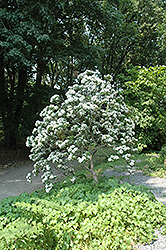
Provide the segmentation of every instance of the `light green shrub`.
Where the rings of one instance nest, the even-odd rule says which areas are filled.
[[[133,117],[137,117],[136,131],[136,135],[138,139],[138,146],[140,151],[146,148],[156,150],[160,150],[162,146],[166,143],[166,66],[157,66],[155,67],[145,68],[137,67],[133,68],[128,71],[128,77],[121,77],[121,81],[124,82],[124,93],[126,101],[129,105],[129,106],[134,107]]]

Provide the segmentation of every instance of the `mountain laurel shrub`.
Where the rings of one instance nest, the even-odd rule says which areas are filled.
[[[27,138],[26,146],[31,147],[30,159],[34,162],[34,170],[27,175],[27,180],[31,181],[32,174],[37,175],[40,171],[42,172],[41,179],[45,186],[47,193],[52,188],[54,179],[57,177],[52,174],[51,162],[55,167],[64,171],[74,171],[67,163],[74,160],[83,165],[92,175],[95,182],[98,182],[97,176],[94,169],[93,158],[94,155],[100,148],[110,147],[113,153],[107,157],[109,162],[119,158],[120,155],[126,160],[128,168],[130,168],[134,165],[134,161],[131,158],[131,151],[135,150],[134,147],[135,142],[134,133],[135,124],[130,118],[128,109],[124,102],[123,97],[114,89],[111,75],[106,75],[103,81],[100,77],[100,73],[88,70],[78,76],[78,82],[68,89],[65,100],[61,100],[59,95],[51,96],[50,105],[43,109],[40,115],[42,119],[37,121],[33,130],[32,135]]]

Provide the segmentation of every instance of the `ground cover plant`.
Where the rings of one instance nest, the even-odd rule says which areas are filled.
[[[133,249],[138,242],[141,243],[149,242],[154,238],[153,233],[156,228],[165,227],[166,233],[166,209],[160,202],[156,201],[152,193],[145,186],[136,186],[126,183],[120,184],[118,180],[114,179],[103,179],[96,185],[88,178],[83,181],[78,179],[73,183],[67,180],[60,183],[55,184],[54,188],[48,193],[44,191],[36,191],[31,194],[22,194],[17,197],[11,197],[4,199],[0,203],[0,249],[32,249],[65,249],[63,250],[72,249],[96,249],[100,250],[111,249],[120,249],[125,250]]]

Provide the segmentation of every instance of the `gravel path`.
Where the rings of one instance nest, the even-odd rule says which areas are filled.
[[[25,178],[27,173],[33,170],[33,166],[31,162],[25,162],[27,163],[23,163],[18,167],[11,167],[13,166],[2,168],[4,169],[0,170],[0,201],[2,198],[6,198],[6,197],[19,195],[24,192],[30,193],[35,190],[38,190],[43,188],[43,185],[41,181],[39,176],[34,178],[34,179],[33,183],[28,183]]]
[[[137,249],[138,250],[166,250],[166,235],[162,236],[160,232],[156,231],[155,234],[156,235],[158,236],[158,239],[154,241],[150,244],[142,246],[141,244]]]
[[[40,190],[44,188],[39,174],[37,177],[33,177],[33,181],[32,183],[28,183],[26,179],[26,175],[33,170],[33,163],[32,163],[28,161],[26,162],[20,163],[19,166],[15,167],[11,166],[8,166],[0,170],[0,201],[4,198],[11,196],[15,196],[19,195],[24,192],[29,193],[33,192],[35,190]],[[59,170],[54,170],[54,174],[59,176],[60,177],[61,176],[60,172],[57,171]]]
[[[108,177],[114,176],[117,177],[121,177],[122,179],[122,181],[126,181],[132,184],[139,185],[144,185],[148,187],[154,195],[158,201],[162,202],[166,207],[166,179],[157,177],[152,177],[145,175],[144,175],[142,171],[138,170],[133,171],[133,173],[131,176],[128,172],[122,171],[124,172],[117,171],[110,169],[106,169],[103,175],[107,176]]]

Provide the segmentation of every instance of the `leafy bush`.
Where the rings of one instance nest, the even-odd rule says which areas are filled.
[[[157,176],[162,178],[166,178],[166,147],[164,146],[163,146],[158,154],[153,155],[155,154],[149,155],[149,156],[146,160],[146,164],[144,164],[143,168],[141,169],[152,176]]]
[[[63,250],[72,249],[95,249],[99,250],[112,249],[117,249],[128,250],[138,243],[150,242],[154,238],[153,233],[155,229],[166,225],[166,208],[160,203],[156,201],[152,193],[150,193],[146,187],[140,186],[133,186],[127,183],[120,185],[117,180],[111,179],[103,181],[96,185],[92,184],[91,179],[84,182],[57,184],[53,190],[48,194],[44,192],[35,192],[30,195],[24,194],[19,197],[3,199],[0,203],[0,228],[1,232],[0,237],[0,249],[65,249]]]
[[[159,159],[163,164],[166,159],[166,145],[164,145],[161,149],[159,153]]]
[[[129,117],[129,112],[121,95],[113,88],[112,77],[108,74],[103,81],[101,78],[99,72],[96,72],[87,70],[87,71],[79,75],[79,82],[70,87],[66,94],[66,98],[63,102],[58,95],[54,95],[50,100],[51,104],[45,108],[43,110],[40,115],[42,119],[41,121],[37,121],[31,136],[27,138],[26,146],[31,147],[30,159],[35,162],[34,167],[33,174],[38,174],[41,170],[42,174],[41,177],[46,189],[46,193],[50,191],[53,185],[52,182],[57,177],[52,174],[51,163],[63,171],[73,171],[74,169],[68,167],[67,162],[75,160],[80,163],[84,164],[84,168],[91,173],[95,182],[98,182],[96,173],[94,168],[93,157],[99,149],[107,147],[112,149],[113,154],[107,156],[108,161],[112,161],[116,159],[121,155],[126,161],[129,169],[133,166],[134,162],[131,158],[131,153],[134,149],[133,147],[135,142],[134,135],[134,123]],[[31,173],[29,173],[27,177],[27,181],[31,181]]]
[[[143,68],[137,67],[133,68],[128,71],[128,77],[125,76],[122,81],[124,81],[124,93],[126,101],[129,105],[135,108],[133,116],[137,117],[136,131],[136,135],[138,139],[139,147],[140,151],[146,148],[149,149],[157,150],[159,151],[166,142],[166,66],[155,66],[157,67]]]

